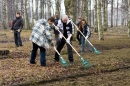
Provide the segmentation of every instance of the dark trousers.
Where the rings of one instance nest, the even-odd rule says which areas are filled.
[[[16,46],[22,46],[22,41],[20,35],[21,32],[15,31],[14,32],[14,38]]]
[[[80,45],[81,43],[81,35],[79,31],[77,31],[76,38],[78,41]]]
[[[46,64],[46,52],[45,48],[41,47],[40,48],[37,44],[33,43],[33,48],[31,54],[30,63],[34,63],[36,58],[38,47],[40,50],[40,60],[41,66],[45,66]]]
[[[58,42],[57,49],[59,53],[60,53],[65,44],[65,43],[66,43],[67,47],[68,53],[68,58],[70,62],[73,62],[73,52],[71,46],[67,43],[66,42],[66,41],[63,39],[62,39]],[[57,61],[59,61],[59,56],[56,52],[55,54],[55,58],[53,58]]]

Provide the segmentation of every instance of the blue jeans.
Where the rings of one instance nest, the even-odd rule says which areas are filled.
[[[46,66],[46,52],[45,48],[41,47],[38,46],[37,44],[33,43],[33,48],[31,54],[30,63],[34,63],[35,61],[38,48],[40,48],[40,59],[41,66]]]
[[[85,52],[85,39],[82,35],[81,37],[82,48],[81,52]],[[92,52],[93,50],[91,45],[87,42],[88,48],[89,46],[89,51]],[[89,40],[89,39],[88,38],[88,40]]]
[[[14,30],[14,35],[15,45],[18,46],[22,46],[22,41],[20,35],[21,32],[15,31]]]

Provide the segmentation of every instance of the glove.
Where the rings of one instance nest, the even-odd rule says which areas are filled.
[[[18,33],[19,32],[22,30],[18,29]]]
[[[66,40],[67,43],[70,43],[70,38],[69,36]]]
[[[11,34],[13,31],[14,30],[11,30]]]
[[[54,41],[52,41],[51,44],[51,46],[55,46],[54,43]]]
[[[88,39],[88,36],[86,36],[85,39]]]
[[[55,30],[59,30],[59,28],[58,27],[54,25],[55,29]]]
[[[46,48],[46,50],[49,50],[51,48]]]

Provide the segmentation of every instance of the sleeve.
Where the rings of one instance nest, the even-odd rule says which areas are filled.
[[[14,22],[14,20],[13,20],[11,28],[11,30],[13,30]]]
[[[21,22],[20,29],[22,29],[24,24],[23,19],[21,19]]]
[[[87,35],[86,36],[90,37],[91,34],[89,26],[86,26],[87,31]]]
[[[52,40],[52,35],[49,30],[46,29],[45,32],[46,37],[50,43]]]
[[[61,20],[58,20],[57,27],[59,27],[60,29]]]
[[[70,29],[70,34],[74,33],[73,32],[73,30],[71,22],[70,23],[69,25]]]

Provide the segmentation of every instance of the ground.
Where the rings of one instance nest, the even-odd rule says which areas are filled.
[[[104,41],[100,41],[99,42],[97,33],[92,32],[91,42],[96,48],[102,52],[102,54],[98,55],[97,54],[88,52],[88,48],[86,46],[86,52],[82,54],[83,53],[80,53],[81,48],[78,44],[74,37],[73,45],[83,58],[88,61],[92,63],[92,65],[90,68],[84,69],[81,63],[81,59],[79,57],[75,52],[74,55],[74,60],[75,58],[74,64],[69,66],[65,68],[62,67],[60,63],[55,63],[53,62],[54,54],[54,50],[52,46],[51,49],[47,51],[47,67],[41,67],[39,61],[39,50],[38,53],[36,61],[37,63],[38,64],[34,65],[29,64],[30,54],[32,47],[32,45],[29,39],[31,32],[30,30],[23,30],[21,34],[21,35],[23,42],[23,47],[16,48],[14,44],[13,35],[9,30],[1,30],[0,33],[0,50],[9,50],[10,52],[11,53],[6,56],[1,55],[0,58],[0,86],[129,86],[130,84],[130,38],[128,38],[127,33],[127,28],[117,27],[116,28],[112,28],[105,32],[104,35],[105,40]],[[68,61],[67,56],[66,46],[65,46],[61,54],[63,58],[67,61]]]

